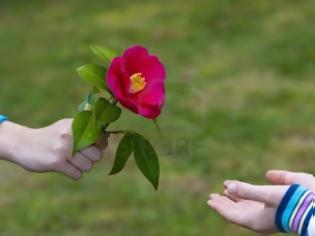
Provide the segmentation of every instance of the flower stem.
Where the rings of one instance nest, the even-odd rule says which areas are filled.
[[[157,119],[154,119],[153,121],[156,128],[158,132],[159,137],[162,137],[162,132],[158,122]]]
[[[121,130],[116,130],[112,131],[106,131],[106,133],[113,134],[122,134],[126,132],[127,131]]]

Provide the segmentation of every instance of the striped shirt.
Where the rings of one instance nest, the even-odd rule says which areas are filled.
[[[315,212],[314,208],[315,200],[315,194],[304,187],[296,184],[295,184],[290,186],[290,187],[284,196],[277,210],[276,217],[275,221],[278,228],[281,232],[292,232],[302,236],[315,236]]]

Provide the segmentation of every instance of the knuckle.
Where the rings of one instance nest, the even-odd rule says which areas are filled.
[[[69,131],[68,129],[63,129],[61,130],[60,131],[60,135],[62,140],[66,140],[67,141],[71,140],[72,136],[72,135]]]
[[[71,135],[71,126],[72,120],[70,119],[63,119],[56,122],[56,125],[58,129],[59,133],[61,136],[61,137],[70,135],[71,137],[70,133]]]
[[[59,153],[63,151],[63,149],[64,151],[66,146],[65,143],[61,140],[59,140],[53,144],[51,148],[53,152]]]

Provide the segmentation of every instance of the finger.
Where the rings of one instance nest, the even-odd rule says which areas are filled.
[[[233,181],[234,180],[225,180],[223,183],[225,190],[227,188],[229,183]]]
[[[315,179],[313,175],[305,173],[298,173],[289,171],[277,170],[271,170],[266,173],[266,177],[272,184],[283,185],[290,185],[295,183],[303,185],[309,188],[314,187],[314,185]]]
[[[250,184],[237,181],[227,181],[226,186],[227,184],[227,189],[229,194],[237,198],[245,199],[249,200],[262,202],[272,206],[277,206],[280,202],[281,200],[288,188],[288,186],[268,186],[252,185]]]
[[[216,194],[210,194],[208,202],[212,200],[219,204],[221,206],[225,206],[229,208],[231,210],[236,208],[237,207],[237,203],[236,203],[227,197],[225,196],[223,196],[219,194],[215,193]]]
[[[294,178],[295,173],[290,171],[276,170],[271,170],[266,172],[266,178],[273,184],[281,184],[279,185],[286,184],[292,184],[292,182]]]
[[[58,171],[64,174],[74,180],[78,180],[81,176],[82,175],[81,171],[80,171],[71,164],[67,162],[64,163],[57,168],[57,172]]]
[[[228,197],[228,198],[237,203],[238,201],[239,203],[240,199],[230,194],[229,193],[227,189],[225,189],[224,192],[224,196]]]
[[[92,161],[95,162],[100,160],[102,156],[102,151],[93,145],[94,146],[91,146],[79,152],[81,153],[86,157]]]
[[[101,137],[95,144],[95,146],[101,150],[105,149],[107,147],[108,143],[109,134],[107,133],[103,133]]]
[[[221,196],[217,193],[211,193],[209,196],[209,200],[212,199],[219,199],[220,197]]]
[[[88,171],[92,168],[93,164],[92,161],[79,152],[78,152],[73,156],[75,157],[70,157],[68,161],[72,164],[77,168],[82,171]]]
[[[207,202],[208,205],[227,220],[235,224],[238,224],[243,225],[244,214],[245,213],[238,209],[237,210],[237,206],[235,202],[224,196],[221,196],[217,194],[212,194],[210,199]]]

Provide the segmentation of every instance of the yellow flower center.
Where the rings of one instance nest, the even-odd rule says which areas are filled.
[[[131,82],[129,90],[130,93],[134,94],[138,92],[139,92],[145,88],[146,84],[145,77],[143,77],[142,73],[136,73],[131,76],[130,77],[130,82]]]

